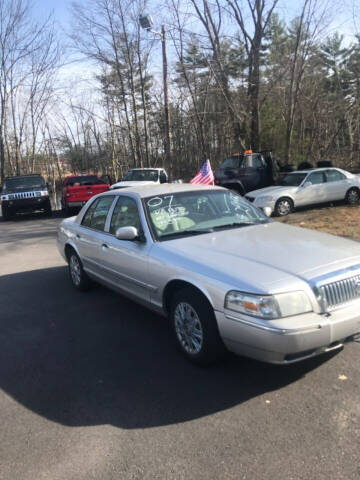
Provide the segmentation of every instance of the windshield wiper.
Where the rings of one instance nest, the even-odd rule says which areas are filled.
[[[264,222],[232,222],[234,223],[230,223],[222,225],[221,225],[214,227],[214,230],[225,228],[239,227],[248,226],[257,225],[261,223],[266,223]]]
[[[185,230],[173,232],[166,234],[160,236],[160,239],[185,235],[196,235],[208,233],[211,233],[215,230],[211,229],[192,229],[188,230]]]

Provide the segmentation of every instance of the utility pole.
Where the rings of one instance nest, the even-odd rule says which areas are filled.
[[[164,98],[164,106],[165,128],[165,144],[166,164],[166,168],[169,177],[169,181],[173,180],[172,179],[172,169],[171,146],[171,138],[170,121],[170,117],[168,95],[168,69],[167,60],[166,37],[166,28],[164,24],[161,29],[162,50],[163,58],[163,76]]]
[[[142,28],[150,32],[160,36],[162,44],[163,70],[163,79],[164,101],[165,139],[165,158],[167,174],[170,182],[172,179],[172,167],[171,144],[171,138],[170,115],[169,106],[168,83],[168,68],[167,59],[166,36],[166,26],[162,25],[160,32],[152,30],[153,22],[151,15],[144,14],[139,17],[139,21]]]

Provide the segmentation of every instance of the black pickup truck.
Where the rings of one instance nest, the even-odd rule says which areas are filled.
[[[31,174],[33,175],[21,175],[5,178],[4,182],[1,189],[1,206],[3,219],[7,220],[13,217],[16,213],[25,212],[29,212],[41,210],[47,215],[51,215],[51,206],[47,184],[41,175]]]
[[[279,178],[282,168],[270,152],[266,152],[254,153],[250,151],[246,151],[242,154],[235,154],[225,159],[214,173],[215,179],[215,184],[231,189],[243,195],[248,192],[255,190],[274,184]]]

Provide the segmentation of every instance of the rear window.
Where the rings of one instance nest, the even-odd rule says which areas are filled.
[[[65,181],[65,185],[70,186],[78,186],[89,185],[100,184],[104,184],[106,183],[98,178],[99,177],[93,176],[78,176],[76,177],[70,178]]]

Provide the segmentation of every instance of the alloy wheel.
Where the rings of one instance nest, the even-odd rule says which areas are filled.
[[[189,304],[185,302],[181,302],[176,307],[174,312],[175,328],[177,337],[185,351],[190,354],[198,354],[201,350],[203,343],[203,331],[201,323],[197,314],[193,307]]]
[[[76,255],[72,255],[70,259],[70,271],[73,282],[78,287],[81,281],[81,268],[79,260],[77,256]]]

